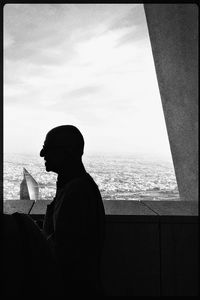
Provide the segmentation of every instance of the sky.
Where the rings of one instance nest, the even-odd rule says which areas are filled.
[[[79,128],[85,139],[85,153],[134,154],[144,154],[171,158],[171,154],[157,81],[143,4],[6,4],[4,8],[4,153],[23,153],[38,154],[42,146],[47,132],[53,127],[65,124],[73,124]]]

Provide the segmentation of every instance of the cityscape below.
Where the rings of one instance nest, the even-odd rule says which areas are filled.
[[[127,155],[114,155],[91,155],[85,156],[84,154],[83,160],[86,170],[93,178],[99,187],[103,200],[179,200],[179,195],[176,179],[172,162],[159,159]],[[55,196],[57,175],[52,172],[46,172],[44,165],[43,159],[34,155],[12,154],[4,154],[4,200],[15,200],[20,199],[20,185],[23,179],[23,168],[25,168],[33,177],[37,182],[39,186],[39,199],[44,200],[51,200]]]

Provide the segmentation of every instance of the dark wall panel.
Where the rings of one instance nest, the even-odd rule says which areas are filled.
[[[199,266],[198,261],[199,256],[198,239],[198,224],[192,223],[161,223],[161,251],[162,263],[161,267],[162,273],[162,295],[167,296],[198,296],[198,270]]]
[[[159,296],[160,279],[159,274],[160,269],[159,260],[159,241],[158,224],[154,223],[151,224],[147,223],[117,223],[107,222],[107,234],[102,265],[102,278],[106,295],[111,296],[135,296],[139,295],[148,296]]]

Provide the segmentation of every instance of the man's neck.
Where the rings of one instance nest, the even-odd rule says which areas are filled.
[[[86,172],[86,171],[82,162],[80,162],[80,163],[69,167],[69,166],[65,168],[61,171],[58,173],[57,182],[57,188],[62,188],[65,184],[73,179],[77,178],[85,174]]]

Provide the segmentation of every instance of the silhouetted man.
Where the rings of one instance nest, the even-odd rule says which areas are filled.
[[[58,261],[63,279],[64,288],[67,294],[80,295],[80,296],[89,295],[98,295],[100,292],[100,261],[104,238],[105,214],[101,196],[98,187],[92,178],[86,171],[82,162],[82,158],[84,147],[84,140],[82,135],[78,129],[71,125],[64,125],[52,129],[47,135],[42,149],[39,156],[44,157],[47,172],[52,171],[58,174],[56,195],[54,199],[47,208],[43,229],[48,239],[54,247],[56,257]]]

